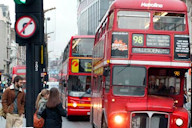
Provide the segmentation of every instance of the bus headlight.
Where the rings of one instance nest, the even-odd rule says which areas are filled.
[[[123,121],[123,117],[119,115],[116,115],[114,118],[115,123],[117,124],[121,124]]]
[[[73,103],[73,107],[77,107],[77,103]]]
[[[179,118],[177,119],[176,120],[176,125],[178,126],[182,126],[183,124],[183,120]]]

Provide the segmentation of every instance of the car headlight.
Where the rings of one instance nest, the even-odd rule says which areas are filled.
[[[123,122],[123,117],[119,115],[116,115],[114,118],[115,123],[120,124]]]
[[[182,126],[183,124],[183,120],[179,118],[177,119],[176,120],[176,125],[178,126]]]

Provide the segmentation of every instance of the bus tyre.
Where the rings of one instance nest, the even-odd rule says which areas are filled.
[[[71,120],[71,116],[70,116],[66,114],[66,118],[70,121]]]
[[[67,110],[66,111],[66,118],[70,121],[71,120],[71,116],[69,116]]]
[[[108,128],[107,123],[106,123],[104,115],[103,114],[102,119],[101,128]]]
[[[90,118],[90,122],[92,126],[92,128],[95,128],[93,121],[93,109],[92,107]]]

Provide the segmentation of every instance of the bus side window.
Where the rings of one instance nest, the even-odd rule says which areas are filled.
[[[114,20],[114,13],[111,13],[109,17],[109,24],[108,28],[109,30],[112,29]]]

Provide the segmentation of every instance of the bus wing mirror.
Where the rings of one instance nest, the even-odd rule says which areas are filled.
[[[103,73],[103,77],[104,75],[105,77],[109,76],[110,70],[109,68],[105,68]]]
[[[67,82],[63,81],[63,86],[66,87],[66,83]]]

